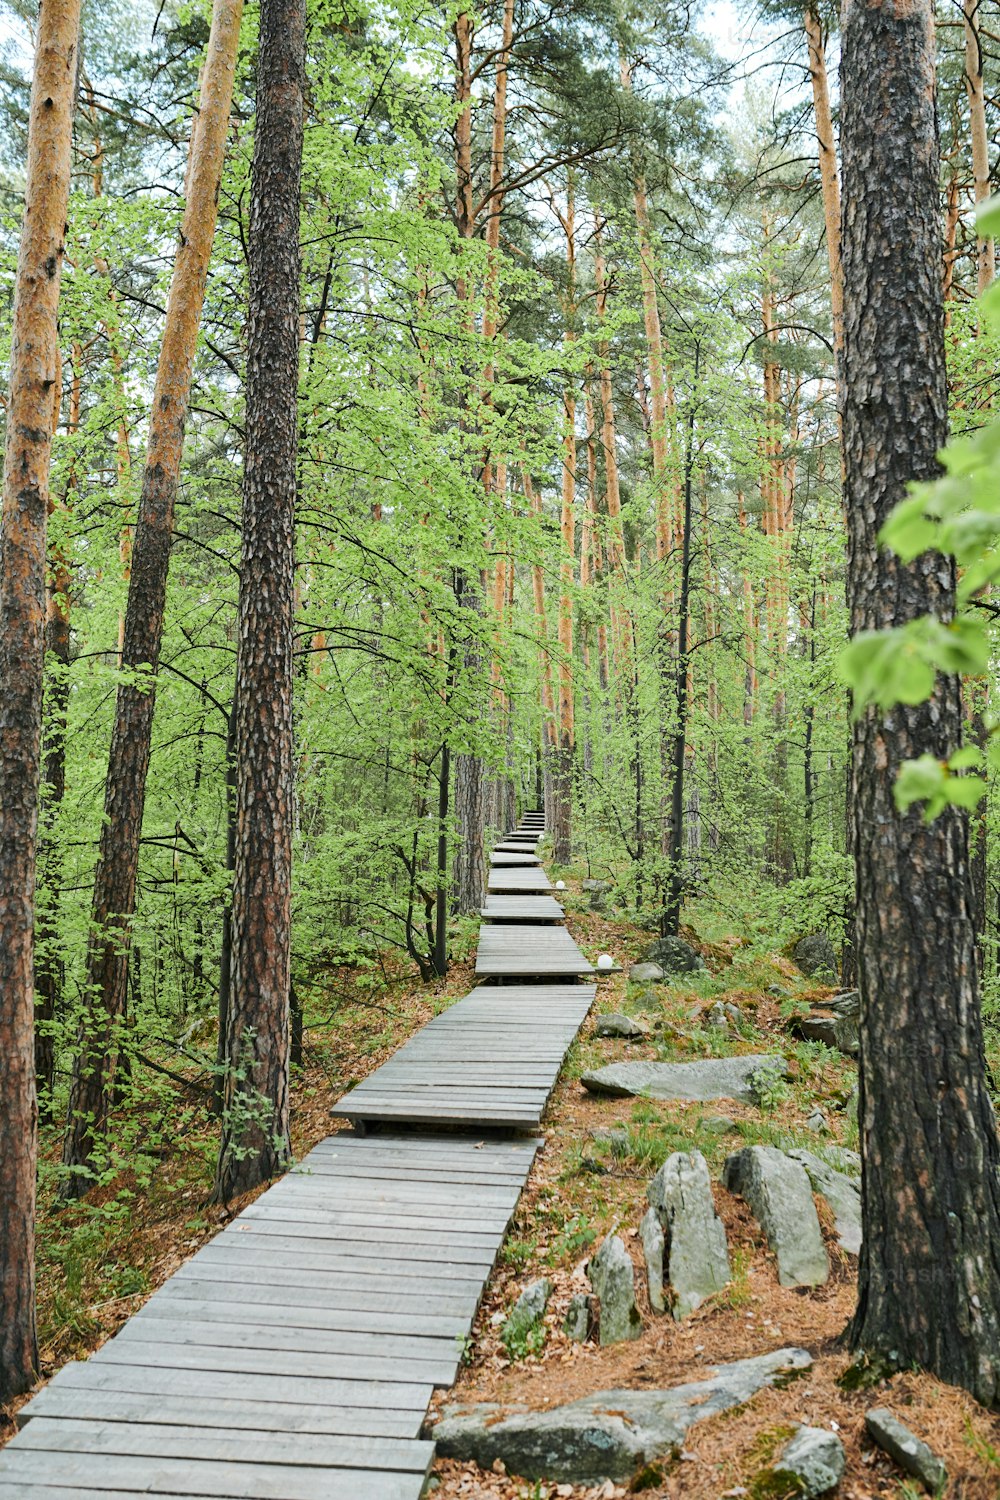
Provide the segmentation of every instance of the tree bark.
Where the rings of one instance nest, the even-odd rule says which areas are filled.
[[[859,1301],[849,1335],[853,1347],[894,1366],[917,1365],[993,1404],[1000,1396],[1000,1150],[986,1080],[969,878],[967,814],[953,807],[928,824],[917,807],[900,816],[892,799],[900,763],[925,752],[943,759],[961,742],[961,683],[940,678],[928,703],[863,713],[853,729],[853,838],[857,880],[857,961],[862,1000],[859,1109],[864,1242],[859,1265]],[[939,156],[935,107],[934,15],[930,0],[871,4],[848,0],[844,9],[842,74],[843,240],[845,282],[844,429],[849,536],[848,595],[852,632],[899,625],[928,611],[947,621],[954,607],[955,570],[950,560],[928,553],[907,566],[878,546],[879,528],[911,479],[927,480],[939,473],[936,455],[947,434],[947,399],[940,264]]]
[[[112,1094],[119,1025],[126,1006],[129,948],[135,905],[139,851],[162,634],[173,520],[193,366],[215,226],[239,37],[242,0],[215,0],[198,116],[195,121],[189,187],[172,280],[157,371],[129,587],[121,665],[130,677],[119,686],[105,791],[105,812],[95,884],[87,972],[88,1011],[83,1021],[73,1073],[63,1159],[70,1171],[63,1188],[65,1196],[79,1196],[88,1189],[95,1142],[105,1130]]]
[[[572,592],[575,566],[576,429],[576,390],[568,384],[563,393],[563,452],[560,519],[561,544],[559,609],[557,630],[559,647],[558,736],[553,765],[553,821],[554,857],[559,864],[568,864],[572,850],[572,810],[574,743],[573,608]],[[571,169],[567,174],[566,212],[559,215],[566,238],[567,262],[567,290],[565,300],[566,329],[563,342],[569,353],[575,340],[576,296],[575,263],[575,207]]]
[[[983,50],[980,29],[980,0],[964,0],[963,7],[965,26],[965,78],[970,117],[970,130],[975,202],[977,206],[990,196],[989,152],[983,67]],[[992,238],[977,238],[977,290],[980,295],[991,285],[995,275],[995,246]]]
[[[29,118],[25,199],[13,312],[0,542],[0,879],[0,1381],[0,1403],[20,1394],[33,1384],[37,1368],[34,1250],[37,1113],[33,1029],[33,938],[36,846],[41,770],[41,719],[44,659],[46,540],[54,394],[58,378],[58,307],[71,167],[71,143],[80,18],[79,0],[42,0],[38,18]]]
[[[293,656],[300,293],[299,227],[305,76],[305,0],[262,0],[249,245],[249,326],[237,689],[237,806],[233,896],[233,958],[222,1134],[214,1197],[224,1202],[259,1185],[288,1165],[291,1153],[289,1133],[289,1040],[292,842],[294,825]]]
[[[843,351],[843,271],[841,253],[841,208],[836,147],[829,90],[823,27],[818,10],[811,0],[803,12],[814,106],[814,117],[819,154],[819,163],[831,289],[831,307],[834,351],[838,374]]]

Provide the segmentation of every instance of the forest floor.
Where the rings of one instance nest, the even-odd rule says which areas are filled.
[[[848,1471],[839,1493],[846,1500],[917,1496],[887,1459],[864,1440],[864,1411],[887,1404],[946,1461],[954,1500],[996,1500],[1000,1492],[1000,1423],[963,1395],[926,1376],[904,1374],[874,1388],[849,1393],[839,1384],[850,1361],[839,1341],[854,1304],[854,1265],[823,1222],[833,1272],[827,1285],[812,1291],[780,1289],[771,1257],[744,1203],[716,1185],[716,1204],[726,1227],[734,1275],[730,1288],[680,1324],[648,1309],[638,1234],[648,1180],[672,1150],[699,1148],[717,1181],[725,1156],[747,1143],[818,1144],[804,1120],[817,1104],[830,1122],[825,1141],[855,1147],[857,1132],[844,1106],[854,1084],[854,1063],[837,1053],[791,1039],[786,1024],[793,1005],[829,994],[803,978],[788,959],[716,912],[696,911],[686,935],[703,950],[710,970],[642,993],[627,984],[626,973],[651,936],[619,914],[592,912],[573,871],[564,871],[569,927],[590,957],[609,951],[626,971],[600,980],[595,1013],[619,1010],[643,1016],[659,1028],[647,1043],[595,1039],[591,1019],[572,1050],[546,1117],[546,1136],[482,1304],[459,1383],[442,1400],[490,1401],[541,1408],[604,1389],[665,1387],[706,1375],[713,1364],[798,1344],[814,1355],[809,1372],[783,1390],[764,1390],[743,1407],[691,1427],[683,1451],[646,1495],[702,1500],[754,1495],[753,1479],[799,1421],[838,1429],[847,1451]],[[247,1204],[245,1198],[223,1208],[208,1205],[218,1131],[207,1107],[205,1072],[166,1051],[154,1060],[177,1076],[145,1070],[122,1113],[106,1183],[85,1203],[59,1208],[54,1195],[59,1130],[44,1127],[39,1220],[39,1321],[44,1376],[97,1348],[171,1273]],[[294,1090],[293,1143],[298,1157],[331,1132],[330,1106],[346,1089],[382,1063],[414,1029],[474,986],[472,966],[478,922],[460,924],[448,981],[427,989],[401,965],[374,970],[322,969],[300,985],[307,1017],[303,1067]],[[623,1057],[677,1060],[778,1049],[790,1060],[789,1086],[772,1094],[767,1111],[726,1101],[708,1105],[595,1098],[578,1084],[583,1070]],[[644,1328],[637,1340],[608,1348],[570,1343],[560,1329],[572,1293],[589,1289],[584,1269],[590,1250],[615,1229],[632,1249]],[[436,1500],[545,1500],[624,1496],[628,1490],[535,1483],[440,1460],[431,1480]],[[499,1327],[520,1289],[542,1274],[554,1281],[542,1349],[513,1358],[501,1341]],[[716,999],[737,1006],[741,1021],[727,1036],[704,1023]],[[610,1145],[592,1136],[611,1127],[626,1132]],[[12,1409],[0,1429],[0,1443],[14,1432]],[[208,1035],[189,1035],[187,1045],[207,1050]],[[793,999],[768,993],[778,983]],[[719,1116],[733,1123],[721,1134]]]
[[[828,1284],[815,1290],[780,1288],[773,1260],[745,1204],[717,1184],[725,1156],[747,1144],[857,1146],[856,1124],[843,1107],[855,1083],[856,1064],[836,1052],[791,1038],[786,1025],[792,1007],[833,993],[806,980],[787,958],[724,928],[716,912],[683,933],[704,952],[710,972],[654,987],[655,1002],[627,983],[626,973],[652,938],[635,925],[591,912],[571,872],[561,872],[568,882],[564,898],[571,930],[590,957],[609,951],[626,972],[601,981],[593,1014],[620,1010],[662,1027],[647,1043],[595,1039],[592,1017],[574,1046],[546,1116],[546,1137],[479,1312],[467,1361],[456,1387],[437,1403],[486,1401],[538,1409],[613,1388],[652,1389],[707,1377],[712,1365],[793,1345],[808,1349],[815,1362],[803,1378],[689,1429],[682,1454],[643,1495],[700,1500],[745,1496],[755,1500],[754,1479],[799,1422],[837,1430],[846,1448],[848,1470],[837,1494],[847,1500],[916,1496],[919,1492],[864,1435],[864,1411],[886,1404],[944,1459],[950,1474],[949,1497],[994,1500],[1000,1495],[1000,1423],[969,1398],[929,1377],[909,1374],[851,1393],[839,1384],[851,1360],[839,1341],[854,1308],[856,1263],[838,1246],[829,1217],[822,1223],[833,1272]],[[717,1208],[726,1228],[734,1276],[730,1287],[680,1324],[649,1309],[638,1230],[650,1177],[672,1151],[701,1149],[712,1172]],[[710,1105],[592,1097],[577,1082],[583,1071],[623,1057],[684,1061],[712,1055],[780,1050],[790,1062],[791,1078],[768,1112],[724,1099]],[[603,1348],[572,1343],[561,1330],[570,1295],[590,1290],[584,1267],[593,1247],[615,1230],[631,1249],[644,1330],[637,1340]],[[592,1500],[631,1493],[624,1487],[532,1483],[456,1462],[437,1461],[435,1500]],[[512,1358],[501,1340],[501,1325],[521,1289],[542,1275],[554,1282],[541,1351]],[[739,1009],[739,1028],[726,1037],[703,1023],[704,1014],[718,999]],[[804,1123],[818,1104],[829,1121],[829,1133],[819,1138]],[[595,1142],[593,1133],[625,1129],[625,1141]],[[768,993],[774,983],[791,992],[793,1000]],[[735,1128],[719,1133],[719,1116],[731,1119]]]

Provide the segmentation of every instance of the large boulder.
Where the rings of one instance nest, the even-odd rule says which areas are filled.
[[[752,1084],[755,1073],[778,1072],[783,1076],[788,1072],[785,1060],[780,1056],[755,1054],[682,1063],[665,1063],[641,1061],[616,1063],[584,1073],[580,1081],[589,1092],[620,1097],[638,1096],[685,1101],[708,1101],[724,1098],[753,1103],[754,1095]]]
[[[643,955],[643,961],[660,965],[666,974],[680,974],[705,970],[707,966],[703,957],[692,945],[677,937],[658,937],[648,948]]]
[[[587,1271],[599,1303],[599,1341],[603,1345],[638,1338],[642,1331],[642,1322],[636,1303],[633,1264],[624,1243],[618,1235],[610,1235],[604,1240],[596,1253],[588,1262]]]
[[[859,1181],[843,1172],[837,1170],[814,1153],[804,1149],[789,1150],[788,1155],[804,1167],[813,1190],[825,1199],[833,1212],[838,1240],[842,1248],[853,1256],[859,1256],[862,1242],[861,1200]]]
[[[869,1436],[907,1473],[916,1478],[929,1493],[938,1494],[943,1490],[948,1478],[946,1467],[930,1448],[886,1408],[872,1408],[865,1415],[865,1425]]]
[[[829,1278],[829,1264],[812,1195],[811,1185],[803,1165],[775,1147],[757,1145],[746,1147],[727,1158],[723,1173],[724,1186],[744,1198],[763,1229],[769,1246],[776,1258],[780,1285],[787,1287],[822,1285]]]
[[[833,1431],[807,1426],[801,1426],[784,1448],[766,1476],[775,1493],[794,1495],[802,1500],[813,1500],[834,1490],[844,1475],[846,1464],[846,1455],[842,1442]]]
[[[628,1482],[639,1468],[676,1452],[689,1426],[747,1401],[758,1391],[793,1371],[808,1368],[812,1358],[804,1349],[784,1348],[762,1356],[715,1367],[712,1377],[663,1390],[608,1390],[540,1412],[488,1403],[469,1407],[447,1405],[431,1433],[440,1456],[473,1462],[488,1470],[500,1459],[507,1471],[530,1480],[543,1479],[554,1483],[597,1484],[605,1481]]]
[[[835,980],[837,972],[836,956],[829,936],[824,932],[817,932],[803,937],[797,942],[793,951],[794,961],[803,974],[810,978]]]
[[[646,1190],[648,1199],[659,1220],[665,1240],[663,1264],[672,1294],[672,1312],[679,1320],[694,1311],[705,1298],[723,1290],[730,1279],[730,1268],[724,1227],[716,1214],[707,1163],[700,1151],[673,1153],[659,1169]]]

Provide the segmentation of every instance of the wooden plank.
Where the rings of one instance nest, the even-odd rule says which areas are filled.
[[[491,869],[525,867],[531,868],[540,866],[540,860],[536,855],[526,852],[496,852],[491,857]]]
[[[296,1303],[289,1292],[281,1304],[248,1302],[245,1294],[234,1297],[220,1295],[221,1287],[193,1287],[201,1296],[153,1297],[129,1322],[184,1320],[199,1322],[324,1331],[328,1336],[331,1349],[358,1335],[368,1340],[373,1351],[396,1346],[397,1340],[415,1339],[425,1344],[432,1355],[452,1351],[463,1330],[463,1316],[456,1314],[449,1317],[434,1316],[411,1308],[390,1313],[382,1307],[370,1312],[348,1307],[317,1306],[307,1295]]]
[[[96,1368],[98,1364],[189,1371],[218,1372],[239,1375],[285,1376],[325,1380],[346,1387],[364,1404],[382,1404],[399,1409],[419,1409],[421,1390],[435,1383],[433,1378],[407,1378],[405,1367],[395,1379],[399,1366],[389,1358],[309,1354],[269,1349],[217,1347],[204,1349],[196,1345],[170,1345],[162,1342],[114,1338],[90,1356],[89,1367]],[[343,1399],[339,1391],[335,1399]]]
[[[360,1377],[370,1368],[378,1376],[448,1385],[454,1380],[460,1353],[455,1340],[433,1341],[408,1338],[396,1334],[382,1337],[354,1333],[334,1335],[328,1330],[245,1322],[204,1322],[180,1316],[174,1318],[131,1318],[111,1343],[122,1348],[122,1362],[169,1364],[168,1346],[211,1350],[213,1356],[228,1350],[267,1352],[289,1355],[308,1355],[317,1360],[316,1373],[321,1373],[326,1359]],[[132,1360],[127,1355],[139,1345],[163,1352],[162,1360]]]
[[[425,1276],[443,1280],[465,1280],[476,1282],[492,1262],[488,1251],[463,1251],[458,1246],[445,1258],[432,1247],[425,1247],[422,1260],[406,1254],[404,1246],[386,1245],[378,1256],[349,1250],[338,1250],[291,1236],[252,1236],[241,1241],[227,1240],[220,1236],[200,1253],[209,1258],[227,1254],[246,1257],[248,1264],[269,1264],[298,1269],[325,1269],[351,1272],[355,1270],[370,1275],[380,1272],[390,1275]]]
[[[360,1308],[373,1301],[388,1306],[401,1287],[398,1269],[389,1274],[357,1271],[323,1270],[307,1267],[286,1266],[279,1277],[283,1295],[290,1291],[307,1292],[317,1303],[339,1305],[354,1292]],[[243,1295],[248,1295],[247,1288],[275,1286],[275,1276],[270,1263],[249,1262],[245,1257],[224,1255],[177,1269],[174,1279],[199,1288],[223,1284],[242,1289]],[[475,1311],[481,1291],[481,1282],[424,1276],[406,1278],[410,1306],[418,1296],[420,1308],[441,1313],[450,1313],[471,1308],[470,1318]],[[261,1298],[265,1293],[253,1292]]]
[[[489,921],[542,922],[557,922],[564,918],[564,909],[555,898],[542,895],[501,895],[489,893],[480,914]]]
[[[17,1448],[16,1440],[0,1453],[0,1476],[5,1486],[23,1485],[29,1496],[33,1486],[59,1484],[93,1492],[118,1494],[123,1491],[144,1494],[212,1497],[217,1500],[418,1500],[421,1486],[413,1474],[375,1473],[353,1469],[232,1462],[192,1462],[185,1459],[79,1453],[36,1452]]]
[[[454,1340],[465,1335],[469,1299],[421,1298],[419,1310],[414,1308],[412,1295],[391,1297],[357,1291],[353,1300],[349,1284],[341,1292],[311,1288],[280,1288],[280,1301],[248,1304],[246,1284],[226,1281],[213,1282],[173,1278],[136,1316],[160,1317],[181,1306],[204,1320],[236,1320],[246,1312],[261,1320],[328,1328],[334,1331],[409,1334]],[[296,1302],[296,1289],[302,1294]]]
[[[26,1432],[37,1417],[78,1418],[125,1423],[151,1421],[188,1428],[215,1427],[236,1431],[261,1430],[291,1434],[317,1434],[332,1437],[347,1436],[360,1446],[373,1437],[379,1441],[413,1441],[404,1435],[413,1425],[412,1415],[355,1408],[341,1409],[320,1404],[298,1404],[272,1399],[251,1399],[213,1395],[206,1389],[203,1393],[181,1394],[59,1385],[55,1380],[44,1387],[18,1414]]]
[[[331,1378],[290,1376],[277,1381],[271,1373],[237,1372],[110,1362],[99,1364],[94,1355],[87,1362],[70,1362],[53,1379],[52,1386],[112,1390],[155,1395],[221,1398],[264,1401],[278,1407],[320,1405],[332,1416],[339,1412],[338,1425],[328,1430],[373,1435],[416,1436],[434,1386]],[[272,1418],[276,1424],[283,1418],[278,1409]],[[389,1413],[397,1413],[398,1420],[388,1421]]]
[[[546,892],[552,889],[551,882],[541,867],[526,867],[505,868],[501,866],[491,867],[488,876],[488,891],[497,893]]]
[[[427,1441],[276,1432],[267,1424],[234,1435],[226,1425],[175,1423],[147,1409],[145,1418],[127,1420],[67,1415],[35,1416],[15,1440],[16,1451],[55,1451],[218,1460],[233,1462],[314,1465],[321,1464],[352,1469],[425,1474],[433,1455],[433,1443]]]
[[[476,965],[476,975],[486,977],[555,974],[589,974],[595,971],[564,927],[543,927],[520,924],[485,925],[481,926]]]

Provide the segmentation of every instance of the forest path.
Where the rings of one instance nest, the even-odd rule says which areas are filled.
[[[552,925],[558,902],[516,886],[514,897],[494,895],[493,877],[528,876],[548,883],[533,852],[544,828],[539,815],[528,815],[494,860],[481,933],[480,964],[507,954],[527,983],[482,985],[425,1026],[384,1065],[342,1099],[334,1111],[362,1128],[329,1137],[180,1268],[96,1355],[67,1365],[20,1411],[21,1432],[0,1454],[0,1499],[55,1500],[215,1497],[219,1500],[419,1500],[434,1448],[419,1435],[433,1389],[453,1384],[485,1285],[541,1141],[519,1132],[536,1130],[568,1049],[594,1000],[596,985],[571,982],[590,966],[562,925]],[[489,906],[500,899],[517,901],[516,923]],[[503,855],[520,859],[523,850],[536,864],[506,866]],[[537,899],[543,909],[526,913],[520,904]],[[449,1125],[463,1132],[423,1134]]]

